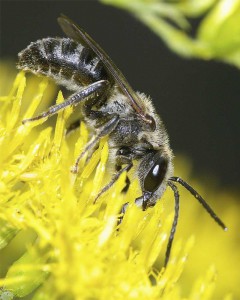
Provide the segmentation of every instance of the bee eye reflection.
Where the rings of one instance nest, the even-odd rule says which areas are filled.
[[[161,184],[165,176],[167,170],[168,162],[165,158],[161,157],[160,157],[149,171],[146,176],[144,180],[144,189],[145,191],[154,192]]]

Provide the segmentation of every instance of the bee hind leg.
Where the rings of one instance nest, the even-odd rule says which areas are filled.
[[[109,81],[105,80],[101,80],[96,82],[95,82],[71,95],[67,100],[59,104],[54,105],[52,106],[46,111],[42,113],[35,117],[23,120],[22,123],[24,124],[28,122],[34,121],[42,119],[47,118],[55,114],[59,111],[69,106],[75,106],[79,104],[80,102],[85,101],[90,101],[89,99],[95,95],[99,95],[95,98],[101,98],[101,95],[105,94],[106,90],[110,89],[109,88]]]
[[[104,112],[102,112],[98,110],[94,110],[92,109],[95,104],[98,108],[99,107],[105,102],[107,98],[106,97],[109,91],[110,87],[109,81],[104,88],[104,85],[101,89],[101,93],[100,94],[98,90],[96,97],[90,97],[86,99],[82,109],[83,109],[83,115],[88,118],[94,120],[96,120],[95,128],[98,128],[102,126],[106,123],[106,118],[109,116]],[[67,135],[69,134],[80,126],[81,120],[75,120],[67,129]]]

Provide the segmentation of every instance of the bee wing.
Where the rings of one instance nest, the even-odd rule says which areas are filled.
[[[111,59],[106,53],[89,35],[70,19],[62,14],[58,19],[58,22],[63,31],[68,37],[81,43],[93,50],[94,52],[103,63],[108,71],[113,77],[123,93],[126,95],[129,100],[131,105],[135,110],[146,122],[151,124],[153,120],[150,116],[146,115],[143,110],[139,103],[138,98],[136,94],[128,83],[126,79]]]

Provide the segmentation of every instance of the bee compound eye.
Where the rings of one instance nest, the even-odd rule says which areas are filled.
[[[144,180],[144,189],[145,191],[154,192],[161,184],[165,176],[167,170],[168,162],[165,158],[161,157],[154,163],[154,164],[147,174]]]

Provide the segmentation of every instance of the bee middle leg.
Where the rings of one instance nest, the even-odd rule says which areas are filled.
[[[66,135],[68,135],[75,130],[80,127],[81,120],[79,119],[70,124],[67,128]]]
[[[99,142],[101,138],[111,133],[116,127],[119,121],[119,115],[115,114],[108,114],[103,117],[102,118],[102,126],[98,128],[97,134],[88,142],[85,148],[78,157],[72,169],[73,174],[78,172],[78,165],[81,159],[87,152],[95,147]]]

